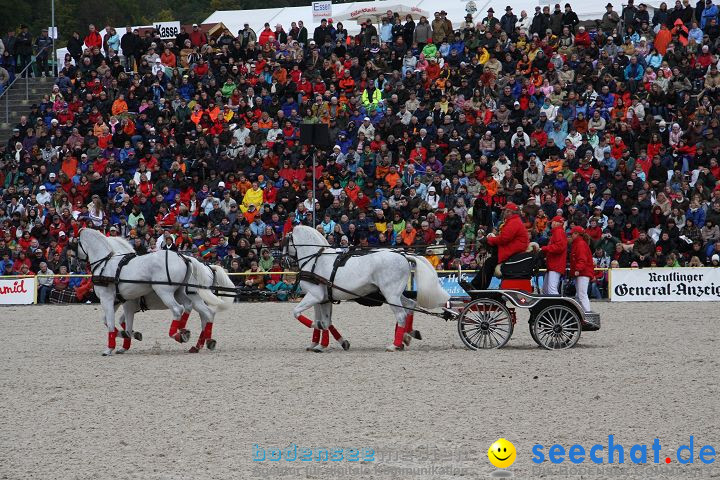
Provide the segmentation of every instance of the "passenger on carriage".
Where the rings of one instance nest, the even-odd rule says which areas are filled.
[[[477,289],[487,289],[495,271],[496,266],[504,262],[516,254],[526,252],[529,245],[529,234],[520,217],[518,207],[515,203],[509,202],[505,206],[503,212],[503,221],[499,227],[497,234],[489,234],[486,238],[487,243],[491,248],[491,253],[490,257],[486,259],[480,272],[475,277],[472,282],[473,287]]]

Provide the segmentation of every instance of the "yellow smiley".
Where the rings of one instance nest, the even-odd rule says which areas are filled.
[[[510,467],[514,462],[516,458],[516,450],[513,444],[509,441],[503,438],[500,438],[491,445],[488,451],[488,456],[489,460],[495,467],[504,468]]]

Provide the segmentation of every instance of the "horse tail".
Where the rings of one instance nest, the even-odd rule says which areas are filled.
[[[418,256],[413,256],[407,255],[409,261],[415,264],[416,269],[417,303],[420,307],[427,308],[435,308],[445,306],[450,296],[441,286],[436,271],[426,258]]]
[[[212,293],[208,288],[212,286],[209,282],[205,282],[201,281],[201,275],[198,269],[201,266],[205,266],[200,262],[192,258],[190,263],[192,272],[191,276],[194,278],[198,285],[207,285],[207,288],[197,288],[197,293],[207,305],[219,311],[225,309],[228,305],[220,298]]]
[[[211,265],[210,268],[215,271],[216,286],[235,290],[235,285],[223,267],[216,265]],[[220,299],[222,303],[216,308],[220,311],[224,310],[230,307],[234,301],[234,296],[229,296],[230,292],[226,290],[226,295],[221,297],[215,297]]]

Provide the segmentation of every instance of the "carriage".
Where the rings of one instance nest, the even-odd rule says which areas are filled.
[[[595,331],[600,329],[600,314],[584,312],[579,303],[573,298],[561,296],[538,295],[519,290],[508,289],[490,290],[475,290],[468,282],[460,281],[460,285],[470,297],[453,297],[450,302],[450,307],[444,310],[446,319],[456,320],[458,333],[464,345],[471,350],[493,349],[500,348],[507,344],[513,333],[517,321],[516,308],[529,309],[529,327],[532,338],[540,347],[550,350],[557,350],[571,348],[577,344],[583,331]]]

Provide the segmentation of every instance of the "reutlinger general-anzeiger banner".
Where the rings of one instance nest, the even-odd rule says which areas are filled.
[[[647,301],[720,301],[720,268],[649,268],[645,269],[611,269],[609,296],[611,301],[618,302]]]

